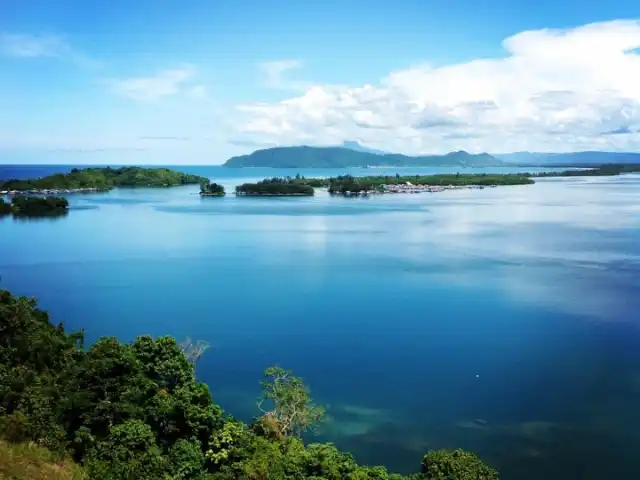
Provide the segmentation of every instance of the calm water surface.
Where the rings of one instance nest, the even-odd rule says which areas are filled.
[[[106,334],[129,340],[140,334],[186,336],[211,342],[212,347],[198,364],[198,376],[209,384],[217,401],[231,413],[248,420],[256,413],[255,399],[262,370],[275,362],[306,378],[316,399],[328,405],[333,421],[324,428],[323,437],[352,452],[363,462],[384,464],[397,471],[416,470],[426,449],[457,446],[475,450],[509,479],[636,478],[640,469],[640,328],[640,176],[614,178],[547,179],[535,185],[363,199],[331,198],[323,191],[313,198],[199,198],[196,185],[165,190],[119,189],[106,194],[72,195],[69,216],[58,220],[20,221],[6,218],[0,222],[0,273],[4,289],[38,297],[55,321],[63,320],[69,329],[85,328],[89,341]],[[269,169],[227,170],[213,167],[190,167],[181,169],[208,176],[230,188],[248,179],[294,172]],[[67,167],[0,167],[0,177],[31,176],[69,168]],[[354,174],[427,173],[429,169],[353,170]],[[304,174],[333,175],[336,171],[300,171]]]

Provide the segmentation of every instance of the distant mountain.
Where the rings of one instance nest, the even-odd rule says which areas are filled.
[[[250,154],[230,158],[223,166],[230,167],[267,167],[290,168],[333,168],[379,166],[446,166],[475,167],[504,165],[503,162],[488,154],[471,154],[464,151],[452,152],[445,155],[409,156],[398,154],[381,154],[355,150],[350,148],[338,147],[320,147],[298,146],[296,147],[280,147],[258,150]]]
[[[357,141],[344,141],[342,147],[356,151],[374,154],[379,155],[385,155],[389,153],[381,150],[373,149],[363,146]]]
[[[587,151],[585,152],[561,153],[549,153],[519,152],[507,154],[494,154],[495,157],[507,163],[523,165],[571,165],[582,166],[606,164],[616,163],[617,164],[640,163],[640,153]]]

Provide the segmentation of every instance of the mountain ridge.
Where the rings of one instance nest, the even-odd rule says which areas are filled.
[[[446,166],[475,167],[504,166],[589,166],[608,164],[633,164],[640,163],[640,153],[632,152],[619,152],[589,151],[560,153],[518,152],[503,154],[494,154],[484,153],[474,154],[461,150],[439,155],[422,155],[414,156],[385,152],[362,146],[356,141],[345,141],[342,145],[325,147],[305,146],[295,146],[275,147],[257,150],[249,154],[232,157],[222,165],[228,167],[323,168],[368,167]]]
[[[250,154],[232,157],[222,165],[226,167],[265,167],[288,168],[335,168],[381,166],[493,166],[504,165],[504,162],[486,153],[472,154],[465,151],[452,152],[442,155],[409,156],[400,154],[386,153],[374,153],[343,147],[326,147],[294,146],[292,147],[276,147],[258,150]]]

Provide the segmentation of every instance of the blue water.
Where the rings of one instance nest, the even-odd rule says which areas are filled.
[[[262,369],[277,362],[307,379],[315,399],[328,405],[332,419],[320,437],[350,451],[362,462],[384,464],[401,473],[417,469],[426,449],[457,446],[474,450],[510,479],[635,478],[640,470],[640,347],[640,176],[603,178],[544,179],[534,185],[362,199],[329,197],[324,191],[312,198],[199,198],[196,185],[165,190],[119,189],[108,193],[70,196],[72,209],[66,218],[32,221],[0,220],[0,285],[17,293],[36,296],[57,322],[63,320],[70,330],[84,328],[89,340],[108,334],[128,341],[141,333],[207,340],[213,346],[197,365],[198,377],[210,385],[216,399],[227,411],[247,420],[257,413],[255,405]],[[217,167],[183,167],[187,171],[211,177],[230,188],[249,179],[297,172],[272,169],[224,169]],[[42,175],[71,167],[0,167],[0,178]],[[435,169],[353,169],[351,173],[427,173]],[[298,171],[306,175],[335,175],[337,171]]]

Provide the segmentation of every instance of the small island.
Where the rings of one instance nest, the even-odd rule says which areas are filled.
[[[223,186],[219,184],[210,182],[210,180],[201,181],[200,186],[200,196],[207,196],[220,197],[226,195],[225,190]]]
[[[274,177],[265,179],[256,183],[246,183],[236,186],[235,190],[236,196],[313,196],[315,192],[313,186],[289,177],[283,178]]]
[[[199,184],[208,179],[201,176],[183,173],[166,168],[123,167],[117,168],[99,168],[73,169],[67,174],[60,173],[34,179],[11,179],[0,182],[0,195],[9,195],[19,193],[41,194],[50,195],[103,191],[107,191],[117,187],[169,187],[182,185]]]
[[[67,199],[60,197],[34,197],[21,195],[17,195],[12,198],[11,205],[0,198],[0,216],[12,214],[16,217],[47,217],[62,216],[68,214],[68,203]]]

